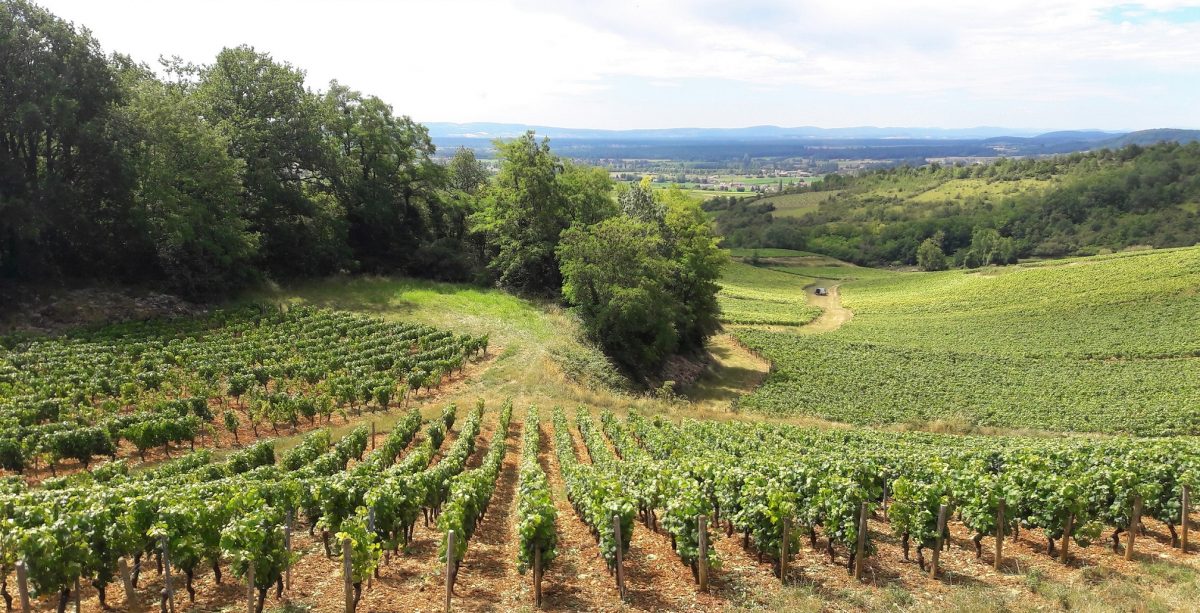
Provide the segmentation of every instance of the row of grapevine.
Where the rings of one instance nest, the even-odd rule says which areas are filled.
[[[474,439],[478,434],[482,417],[482,405],[473,410],[464,424],[460,437],[437,464],[429,468],[425,468],[437,447],[432,445],[434,441],[440,446],[449,416],[431,426],[425,450],[418,450],[399,464],[380,458],[370,458],[350,469],[321,478],[308,481],[304,485],[308,493],[304,499],[314,502],[318,517],[310,517],[322,531],[327,555],[334,555],[327,536],[342,531],[342,523],[355,515],[360,507],[364,507],[371,492],[383,479],[394,478],[402,474],[418,474],[411,483],[422,486],[415,493],[424,494],[417,500],[427,515],[435,511],[440,504],[443,489],[448,487],[448,477],[460,471],[474,448]],[[375,532],[381,541],[395,542],[396,535],[383,532],[379,525]],[[390,516],[395,510],[384,508],[384,514]]]
[[[703,491],[710,491],[715,515],[726,520],[729,533],[736,529],[762,554],[775,555],[781,550],[782,524],[789,521],[808,531],[814,547],[818,528],[829,539],[827,547],[832,561],[835,545],[846,546],[853,567],[860,509],[891,501],[888,515],[892,529],[907,547],[915,539],[919,564],[924,567],[923,550],[938,542],[938,513],[943,504],[956,512],[964,525],[974,532],[975,555],[982,556],[981,540],[987,536],[1016,534],[1021,528],[1042,530],[1051,554],[1068,539],[1083,547],[1093,542],[1107,525],[1115,548],[1121,532],[1131,529],[1137,513],[1163,521],[1173,535],[1186,510],[1180,506],[1184,487],[1195,488],[1200,478],[1200,445],[1191,440],[1164,439],[1062,440],[939,436],[862,431],[814,431],[779,425],[688,421],[681,425],[630,415],[629,426],[644,449],[657,459],[686,466]]]
[[[467,514],[456,512],[470,505],[453,494],[465,495],[462,489],[452,486],[462,477],[466,462],[474,450],[475,440],[481,429],[483,405],[481,400],[468,416],[458,438],[437,464],[423,470],[444,439],[444,434],[454,422],[453,406],[430,426],[426,443],[407,456],[402,462],[388,466],[369,459],[350,471],[352,477],[343,491],[338,511],[353,509],[332,517],[322,516],[321,522],[329,527],[336,523],[337,542],[349,542],[350,548],[341,555],[349,555],[350,578],[354,592],[349,606],[356,608],[362,594],[362,583],[373,573],[378,575],[385,546],[394,551],[411,539],[418,509],[424,510],[427,519],[439,511],[438,507],[450,496],[448,511],[454,515],[441,514],[439,524]],[[498,453],[489,452],[483,468],[495,465],[497,471],[503,452],[505,431],[511,416],[511,405],[505,405],[499,417],[502,427],[492,445],[500,445]]]
[[[639,416],[631,415],[630,426],[659,459],[680,462],[686,456],[692,478],[706,494],[716,516],[725,519],[728,535],[736,529],[742,533],[744,546],[753,546],[760,556],[768,556],[779,569],[785,561],[779,557],[784,548],[785,523],[793,523],[808,532],[814,545],[818,528],[828,537],[827,550],[832,562],[836,555],[835,545],[842,545],[847,551],[848,569],[854,569],[859,531],[858,525],[862,503],[873,505],[882,491],[882,483],[873,464],[836,454],[821,457],[819,462],[802,461],[785,447],[768,451],[758,447],[759,440],[737,438],[708,431],[694,434],[661,421],[651,425]],[[787,551],[796,551],[800,530],[792,530],[788,535]]]
[[[454,531],[455,536],[452,570],[450,584],[453,589],[459,566],[467,550],[468,542],[485,515],[495,489],[506,450],[507,431],[510,424],[513,410],[511,400],[507,400],[501,407],[499,422],[491,441],[488,451],[479,467],[459,473],[451,479],[448,496],[437,522],[439,530],[444,534]],[[443,539],[439,551],[441,559],[448,559],[446,548],[449,540]]]
[[[619,477],[598,467],[581,462],[575,453],[573,439],[566,415],[561,408],[555,407],[552,416],[555,452],[566,488],[568,498],[577,514],[589,527],[610,570],[616,567],[619,549],[622,555],[628,551],[633,527],[634,507],[633,502],[623,488]],[[620,543],[614,528],[614,516],[620,527]]]
[[[601,413],[602,429],[622,459],[618,468],[628,492],[633,492],[648,527],[657,531],[656,510],[662,512],[662,527],[671,537],[672,547],[682,562],[691,569],[694,581],[699,582],[700,540],[698,517],[711,515],[713,511],[712,498],[693,473],[701,464],[671,464],[655,460],[633,439],[610,411]],[[601,456],[608,455],[603,439],[595,430],[590,414],[581,409],[577,420],[589,450],[596,448]],[[709,568],[720,567],[716,549],[708,548],[706,562]],[[706,539],[711,543],[713,534],[709,533]]]
[[[256,585],[264,595],[290,561],[273,546],[282,538],[284,510],[290,506],[295,490],[288,474],[272,465],[275,457],[270,443],[262,442],[234,455],[223,464],[197,463],[188,470],[173,468],[139,477],[115,476],[107,482],[52,489],[31,490],[15,488],[0,498],[0,521],[5,525],[5,539],[0,551],[0,569],[6,576],[18,560],[26,561],[32,594],[60,594],[60,608],[65,605],[75,578],[84,577],[97,589],[103,604],[106,586],[114,580],[118,556],[134,560],[133,580],[136,585],[143,555],[161,555],[160,543],[165,539],[179,565],[189,577],[200,563],[210,563],[219,572],[218,561],[228,559],[235,574],[242,577],[251,564],[256,568]]]
[[[557,556],[557,532],[556,528],[557,512],[553,502],[548,479],[538,460],[541,439],[539,414],[536,407],[531,406],[525,416],[517,497],[518,571],[523,574],[532,567],[535,573],[541,573]],[[540,599],[540,574],[534,577],[536,593]]]
[[[483,407],[477,407],[464,427],[463,438],[445,455],[451,469],[424,469],[438,445],[416,447],[400,462],[396,463],[421,425],[420,415],[414,410],[401,419],[377,449],[365,457],[370,431],[360,426],[331,446],[328,431],[315,431],[282,457],[276,466],[272,444],[262,441],[232,455],[222,464],[212,464],[211,453],[203,450],[139,475],[130,475],[123,462],[59,480],[52,488],[31,489],[19,480],[0,480],[0,576],[8,577],[17,561],[25,561],[32,595],[57,594],[64,607],[77,576],[97,587],[103,605],[106,587],[115,580],[118,557],[132,560],[134,587],[148,555],[159,559],[169,550],[173,567],[185,574],[189,596],[193,596],[192,579],[199,567],[212,567],[216,581],[221,583],[221,564],[227,562],[234,575],[243,579],[252,568],[260,612],[269,587],[281,590],[283,573],[296,560],[285,544],[284,531],[297,511],[304,511],[320,525],[336,528],[339,537],[356,538],[369,510],[358,505],[343,515],[342,501],[361,499],[354,484],[377,482],[402,467],[440,477],[460,472],[478,433]],[[453,406],[434,425],[439,446],[447,425],[453,423]],[[380,549],[376,532],[359,542],[369,553]],[[407,460],[421,455],[422,464]]]

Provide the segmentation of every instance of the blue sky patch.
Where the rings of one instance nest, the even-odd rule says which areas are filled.
[[[1200,5],[1180,7],[1164,10],[1156,10],[1141,4],[1124,4],[1107,9],[1103,14],[1105,20],[1115,23],[1127,23],[1137,24],[1155,21],[1164,21],[1170,23],[1191,23],[1200,22]]]

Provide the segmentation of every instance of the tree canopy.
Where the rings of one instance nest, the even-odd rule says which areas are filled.
[[[602,169],[578,166],[553,154],[548,139],[538,141],[532,131],[509,142],[495,141],[500,171],[482,196],[480,209],[472,219],[477,232],[481,234],[488,250],[489,268],[502,286],[528,294],[557,295],[563,285],[555,250],[563,232],[574,224],[594,224],[610,216],[616,211],[610,196],[612,182]]]
[[[283,280],[346,271],[422,273],[441,278],[472,278],[465,223],[472,204],[454,194],[479,191],[488,178],[483,168],[468,178],[461,164],[454,175],[433,159],[435,151],[426,129],[380,100],[333,81],[324,93],[306,88],[304,71],[246,45],[222,50],[210,64],[188,65],[176,60],[164,61],[165,79],[119,55],[106,56],[89,33],[24,0],[0,3],[0,73],[6,86],[0,94],[0,279],[36,280],[74,278],[156,283],[194,299],[229,294],[264,276]]]
[[[380,99],[333,81],[324,92],[308,89],[303,70],[247,45],[222,49],[210,64],[192,65],[170,58],[158,73],[119,55],[106,56],[89,33],[24,0],[0,3],[0,228],[0,280],[97,280],[146,283],[201,300],[229,295],[261,279],[287,280],[345,272],[399,273],[454,280],[480,279],[526,295],[564,301],[576,310],[590,336],[631,372],[658,369],[671,354],[700,350],[718,325],[717,282],[724,257],[698,204],[679,191],[654,192],[644,183],[614,194],[614,183],[603,169],[578,165],[552,153],[549,142],[530,132],[510,141],[495,141],[499,167],[494,177],[469,149],[460,149],[447,164],[440,163],[427,130]]]
[[[676,189],[657,195],[645,185],[635,185],[621,196],[624,212],[592,226],[574,226],[565,233],[557,252],[562,264],[563,296],[576,307],[590,336],[603,346],[618,363],[634,372],[656,371],[671,354],[702,350],[705,340],[719,328],[716,281],[728,256],[720,248],[698,203]],[[639,207],[625,207],[626,202],[639,202]],[[644,215],[648,211],[661,211],[661,215]]]

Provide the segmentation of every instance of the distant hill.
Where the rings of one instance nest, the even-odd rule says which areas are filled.
[[[601,130],[503,123],[431,123],[426,124],[437,147],[445,152],[466,146],[485,158],[491,155],[491,140],[516,138],[529,130],[550,138],[557,153],[575,159],[605,159],[612,158],[722,161],[755,158],[863,159],[921,164],[928,158],[968,157],[1021,157],[1055,155],[1105,148],[1118,148],[1131,143],[1146,145],[1166,140],[1186,142],[1200,138],[1200,130],[1157,129],[1126,133],[1095,130],[1068,130],[1039,133],[998,127],[982,127],[957,129],[892,127],[854,127],[840,128],[757,126],[738,128],[679,128],[623,130]]]
[[[1133,144],[1144,146],[1152,145],[1162,142],[1172,141],[1182,143],[1186,143],[1200,140],[1200,130],[1170,129],[1152,129],[1132,132],[1097,142],[1097,148],[1119,148]]]
[[[1034,131],[995,127],[953,128],[877,127],[868,126],[837,128],[823,128],[811,126],[781,127],[768,125],[737,128],[682,128],[611,130],[568,128],[519,124],[477,122],[464,124],[432,122],[426,124],[433,138],[476,138],[485,139],[518,137],[529,129],[549,138],[599,140],[755,140],[786,139],[934,139],[977,140],[1005,136],[1034,137],[1039,134]]]
[[[707,140],[730,141],[797,140],[875,140],[879,139],[981,141],[993,144],[1012,143],[1041,144],[1086,143],[1098,148],[1117,148],[1130,144],[1149,145],[1164,141],[1187,142],[1200,139],[1200,130],[1166,128],[1142,130],[1127,133],[1097,130],[1066,130],[1041,133],[1028,130],[985,126],[969,128],[878,127],[868,126],[836,128],[822,128],[813,126],[785,127],[766,125],[735,128],[677,128],[612,130],[485,122],[461,123],[429,122],[424,124],[434,139],[479,139],[483,140],[515,138],[530,130],[552,139],[596,141],[618,141]]]
[[[1146,145],[1138,151],[1120,147],[1128,142],[1104,140],[1092,144],[1089,154],[1065,156],[1033,156],[974,166],[932,165],[906,166],[854,175],[828,175],[811,190],[787,195],[811,197],[800,210],[781,209],[784,196],[740,199],[715,198],[704,203],[724,235],[727,248],[779,248],[812,251],[860,264],[914,264],[918,246],[927,238],[940,235],[942,249],[959,264],[968,264],[974,248],[999,251],[976,240],[977,229],[992,229],[1009,239],[1017,257],[1053,257],[1089,254],[1138,246],[1170,247],[1200,244],[1200,141],[1192,131],[1160,130],[1133,134],[1132,142],[1191,137],[1192,143]]]
[[[1046,141],[1101,141],[1112,138],[1116,135],[1122,134],[1117,132],[1094,130],[1071,130],[1069,131],[1057,131],[1037,135],[1031,140]]]

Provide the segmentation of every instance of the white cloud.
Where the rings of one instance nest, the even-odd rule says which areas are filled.
[[[1019,106],[1036,115],[1023,119],[1045,126],[1071,116],[1059,106],[1101,103],[1094,119],[1112,122],[1123,112],[1145,115],[1151,101],[1130,99],[1128,84],[1134,78],[1167,95],[1163,103],[1195,100],[1200,67],[1200,23],[1153,17],[1189,6],[1172,0],[1149,0],[1131,8],[1125,3],[1047,0],[796,3],[785,0],[733,3],[645,0],[629,5],[583,0],[457,0],[437,2],[342,1],[337,3],[228,0],[184,3],[144,1],[45,0],[52,11],[92,27],[107,49],[129,52],[142,61],[173,53],[198,62],[209,60],[222,46],[247,42],[307,69],[313,86],[321,87],[331,78],[387,99],[400,111],[422,120],[505,120],[603,127],[647,126],[649,121],[717,125],[803,122],[760,104],[764,92],[823,100],[825,106],[805,112],[845,123],[889,123],[889,118],[922,117],[912,109],[857,118],[840,116],[838,106],[860,107],[874,98],[884,110],[898,98],[934,100],[922,124],[1001,123],[1004,117],[988,118],[1006,105]],[[670,95],[697,95],[702,80],[746,89],[740,109],[704,108],[688,103],[689,117],[672,114]],[[604,102],[643,96],[641,89],[657,90],[653,108],[621,108]],[[949,118],[936,109],[956,108],[953,103],[978,106],[980,115]],[[1111,19],[1117,6],[1128,19]],[[856,104],[837,104],[839,96]]]

